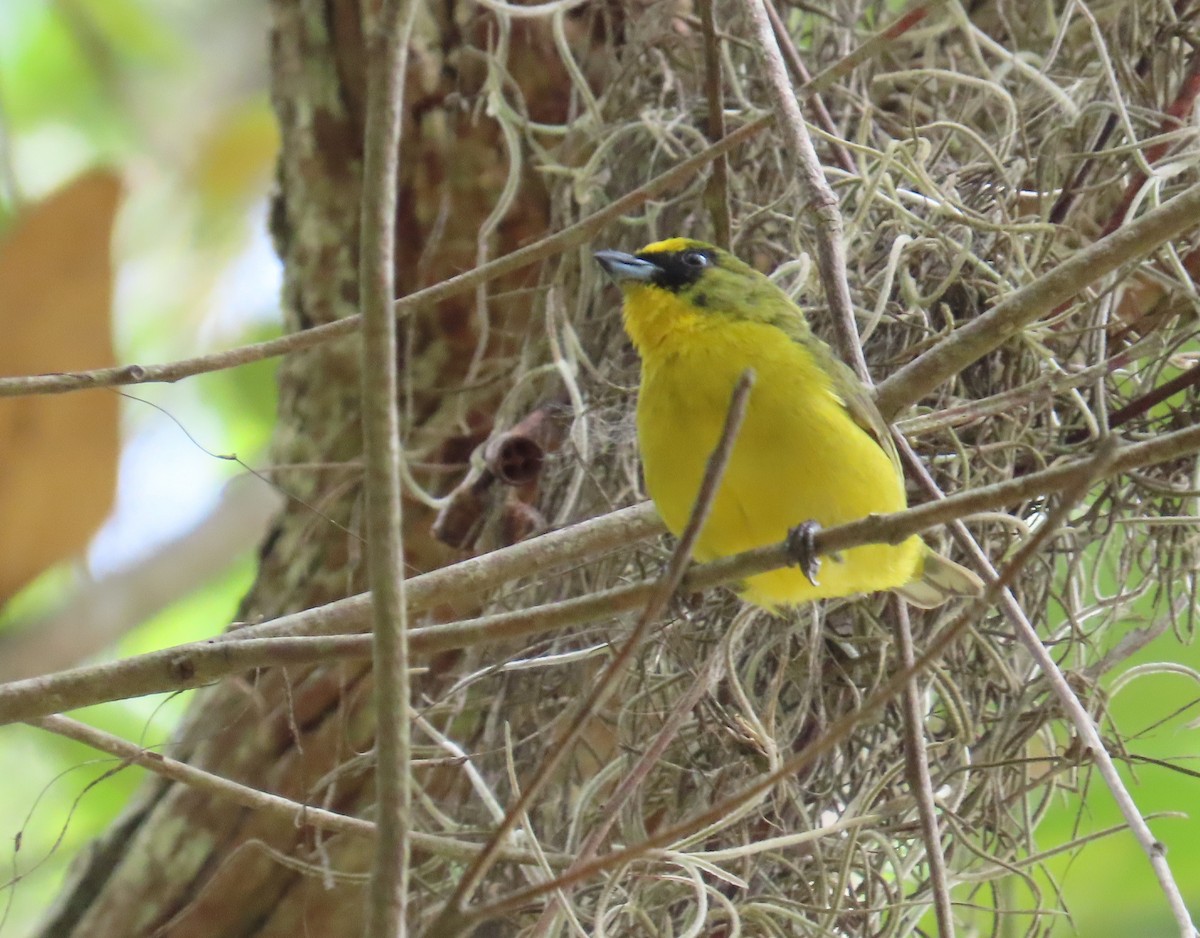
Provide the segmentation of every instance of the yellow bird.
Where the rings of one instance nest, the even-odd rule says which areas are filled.
[[[735,383],[747,367],[757,372],[745,418],[707,521],[696,543],[695,558],[703,562],[783,540],[793,528],[811,521],[825,527],[907,507],[903,476],[888,429],[863,384],[810,329],[801,310],[765,276],[727,252],[703,242],[674,237],[648,245],[635,255],[607,249],[594,257],[622,289],[624,326],[643,361],[637,413],[638,437],[647,489],[668,529],[677,536],[686,524],[708,459],[719,438]],[[874,544],[852,548],[825,563],[817,578],[813,569],[785,568],[750,577],[741,586],[743,598],[768,609],[815,599],[894,589],[918,606],[932,607],[955,595],[978,595],[983,585],[973,573],[934,553],[915,535],[898,545]]]

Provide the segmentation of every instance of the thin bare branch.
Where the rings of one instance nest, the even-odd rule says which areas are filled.
[[[708,139],[716,142],[726,136],[720,46],[715,24],[715,0],[700,0],[699,7],[704,43],[705,65],[705,89],[708,110],[707,119]],[[729,163],[727,155],[714,159],[711,177],[705,192],[705,197],[713,222],[714,240],[721,248],[730,249],[732,234],[729,200]]]
[[[837,198],[826,180],[790,81],[772,25],[766,11],[767,0],[743,0],[743,6],[755,27],[780,128],[787,139],[789,151],[797,163],[798,177],[807,202],[814,213],[818,267],[841,353],[863,381],[870,382],[869,372],[859,339],[847,276],[843,226]]]
[[[510,582],[530,575],[531,571],[547,575],[659,535],[665,531],[650,502],[643,502],[499,549],[412,577],[405,583],[410,618],[445,603],[453,605],[468,604]],[[247,625],[216,635],[211,642],[236,642],[253,638],[340,634],[367,630],[370,617],[370,593],[364,593],[257,624]]]
[[[361,392],[367,510],[368,574],[372,595],[374,695],[376,724],[376,838],[367,903],[367,938],[404,938],[407,934],[408,885],[411,859],[411,735],[408,627],[402,527],[397,322],[392,306],[395,295],[395,235],[398,193],[398,165],[409,42],[419,5],[413,0],[384,0],[377,13],[367,12],[368,86],[360,233],[360,297],[362,305]]]
[[[298,829],[308,828],[362,837],[375,837],[377,828],[373,822],[341,814],[305,804],[234,782],[171,758],[155,750],[141,747],[84,723],[59,715],[52,715],[29,721],[30,725],[97,749],[131,765],[137,765],[161,776],[253,810],[275,815]],[[413,831],[411,835],[414,846],[451,860],[468,861],[478,853],[479,846],[456,838]],[[506,848],[502,856],[505,861],[529,865],[541,864],[545,858],[555,867],[566,868],[572,858],[552,854],[539,857],[528,851]]]
[[[1197,225],[1200,214],[1200,184],[1195,185],[1139,218],[1080,251],[1030,283],[1008,295],[987,312],[954,331],[949,337],[885,379],[877,387],[875,400],[883,416],[890,420],[961,370],[1018,334],[1024,326],[1077,295],[1084,287]]]
[[[370,821],[338,814],[240,784],[171,758],[153,749],[142,747],[79,721],[60,715],[51,715],[28,721],[30,725],[84,744],[132,765],[137,765],[163,777],[254,810],[276,814],[297,828],[310,828],[359,836],[375,837],[376,825]]]
[[[778,11],[773,3],[767,2],[764,7],[771,22],[773,33],[794,81],[798,85],[807,85],[811,80],[811,75],[799,54]],[[811,94],[808,99],[817,123],[830,139],[829,146],[839,166],[849,175],[855,175],[856,169],[853,160],[845,148],[838,140],[838,131],[821,95]]]
[[[946,865],[937,818],[937,807],[931,779],[925,738],[921,689],[915,676],[903,685],[902,706],[904,723],[906,766],[909,784],[917,805],[932,890],[939,938],[954,938],[955,930]],[[900,596],[894,596],[892,604],[895,614],[894,634],[896,638],[900,663],[906,669],[914,668],[916,656],[907,604]]]
[[[475,290],[479,285],[590,242],[598,231],[657,195],[689,180],[708,163],[732,151],[770,125],[772,118],[769,114],[749,122],[720,140],[571,226],[482,265],[396,300],[392,308],[397,316],[411,315],[414,311]],[[290,335],[225,351],[158,365],[129,365],[78,372],[0,378],[0,397],[65,393],[89,388],[176,381],[198,374],[221,370],[319,346],[333,340],[357,334],[361,326],[361,316],[351,316]]]

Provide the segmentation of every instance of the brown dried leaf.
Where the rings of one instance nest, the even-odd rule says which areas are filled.
[[[24,211],[0,242],[0,375],[15,375],[94,368],[114,364],[110,324],[113,278],[110,242],[120,191],[119,178],[109,170],[92,170]],[[99,389],[67,395],[0,399],[0,603],[48,567],[81,552],[112,506],[118,458],[118,397],[110,391]]]

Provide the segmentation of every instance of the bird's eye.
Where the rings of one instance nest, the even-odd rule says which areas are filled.
[[[688,267],[701,268],[706,267],[709,263],[709,259],[707,255],[700,251],[687,251],[682,256],[683,261]]]

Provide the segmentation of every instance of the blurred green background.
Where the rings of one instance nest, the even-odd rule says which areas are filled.
[[[39,215],[58,194],[103,172],[122,185],[110,244],[93,248],[112,252],[111,331],[118,362],[162,362],[278,335],[280,267],[265,230],[268,199],[278,135],[267,97],[267,9],[261,3],[109,0],[5,0],[0,18],[0,244],[22,236],[21,220]],[[91,630],[107,631],[102,658],[115,658],[211,635],[227,627],[254,573],[254,550],[280,495],[241,466],[261,466],[275,414],[274,361],[167,385],[139,385],[119,397],[119,454],[88,450],[90,472],[119,471],[115,501],[84,556],[66,557],[2,605],[0,634],[63,628],[66,640],[86,647]],[[71,859],[117,815],[143,774],[74,743],[24,726],[0,726],[0,870],[0,936],[26,936],[57,893]],[[114,734],[151,746],[167,741],[191,694],[93,707],[78,716]],[[38,284],[0,285],[0,335],[20,326]],[[46,222],[54,239],[70,244],[90,219],[72,218],[69,204]],[[103,349],[74,348],[74,367],[104,366]],[[116,606],[135,599],[133,606],[99,624],[97,589]],[[151,562],[166,558],[180,573],[165,577]],[[66,503],[66,515],[91,512],[98,506]],[[79,460],[75,451],[43,454],[43,459]],[[66,318],[62,330],[65,343],[81,324]],[[9,373],[52,370],[42,360]],[[39,533],[9,530],[5,537],[36,538]],[[201,548],[210,559],[189,560]]]

